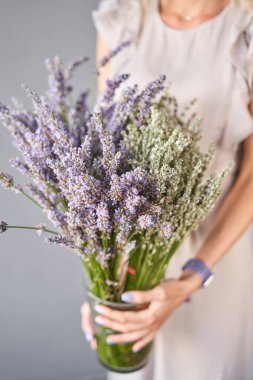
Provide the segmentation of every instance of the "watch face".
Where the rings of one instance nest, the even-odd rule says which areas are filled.
[[[204,287],[208,287],[213,280],[214,279],[214,275],[213,274],[209,276],[206,280],[203,285]]]

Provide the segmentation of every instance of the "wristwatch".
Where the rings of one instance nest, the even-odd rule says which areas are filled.
[[[200,259],[196,258],[192,258],[194,259],[190,259],[183,265],[182,270],[188,270],[199,274],[202,278],[202,286],[200,287],[208,287],[214,278],[214,274],[206,264],[205,262]]]

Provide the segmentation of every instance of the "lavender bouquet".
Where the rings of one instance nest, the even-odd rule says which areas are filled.
[[[82,92],[74,102],[69,99],[72,89],[70,82],[74,69],[88,59],[80,58],[65,67],[58,57],[45,61],[49,74],[49,89],[46,96],[39,96],[27,87],[23,87],[32,101],[33,109],[29,111],[16,102],[14,109],[1,104],[0,113],[3,125],[9,130],[16,146],[24,158],[15,157],[10,160],[10,164],[29,179],[24,188],[14,182],[13,177],[0,171],[0,183],[6,188],[26,196],[44,211],[57,230],[51,231],[44,224],[34,227],[24,227],[51,233],[46,241],[62,245],[76,253],[81,259],[89,279],[89,291],[96,300],[120,304],[120,293],[131,289],[148,290],[163,280],[167,265],[186,235],[193,231],[213,207],[219,195],[221,182],[228,169],[224,169],[221,173],[213,173],[204,180],[204,176],[214,153],[213,147],[203,154],[198,147],[201,120],[191,109],[195,100],[191,100],[183,112],[179,112],[177,100],[171,96],[164,75],[150,83],[141,91],[137,86],[127,87],[119,94],[121,84],[129,78],[127,74],[120,75],[113,80],[107,80],[105,90],[93,109],[88,103],[89,89]],[[128,372],[143,365],[148,348],[133,354],[130,344],[108,347],[105,342],[107,330],[97,325],[98,355],[101,361],[111,369]],[[1,221],[0,232],[21,226],[13,226]],[[105,64],[110,57],[105,57],[100,65]]]

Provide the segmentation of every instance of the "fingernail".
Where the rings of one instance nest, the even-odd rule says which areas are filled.
[[[96,318],[95,316],[95,320],[99,325],[103,325],[104,323],[101,317],[97,316]]]
[[[89,342],[92,340],[93,336],[90,332],[86,332],[85,335],[86,340]]]
[[[133,300],[133,297],[131,293],[123,293],[121,296],[121,300],[125,302],[129,302]]]
[[[133,350],[132,348],[133,352],[138,352],[142,349],[140,348],[134,348],[133,346]]]
[[[106,340],[107,343],[111,345],[113,344],[117,344],[116,343],[113,339],[113,338],[108,337]]]
[[[95,308],[95,309],[98,313],[102,313],[102,307],[100,305],[96,305]]]

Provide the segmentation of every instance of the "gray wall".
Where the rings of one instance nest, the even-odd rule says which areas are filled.
[[[95,353],[90,350],[80,329],[80,307],[85,297],[82,281],[83,271],[80,259],[62,248],[46,245],[43,238],[39,238],[35,233],[27,231],[9,231],[0,236],[0,380],[65,380],[105,379],[105,373],[96,360]],[[96,8],[98,0],[0,0],[0,100],[8,105],[12,96],[25,100],[25,95],[20,85],[23,81],[39,93],[44,93],[46,86],[46,71],[44,67],[44,59],[59,54],[65,62],[77,56],[90,55],[93,61],[84,68],[79,69],[75,86],[80,89],[84,86],[94,63],[95,49],[95,31],[91,17],[91,10]],[[0,219],[4,219],[11,224],[34,225],[46,219],[39,210],[20,195],[0,189]],[[0,125],[0,170],[6,170],[14,174],[18,180],[22,182],[22,178],[9,168],[8,158],[16,155],[16,150],[12,147],[9,133]]]

